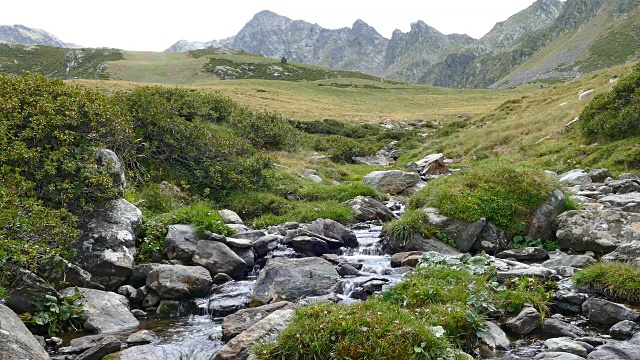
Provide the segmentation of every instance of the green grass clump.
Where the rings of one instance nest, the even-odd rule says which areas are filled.
[[[384,229],[386,234],[400,244],[404,244],[416,234],[421,234],[427,237],[433,236],[433,232],[429,223],[428,216],[424,211],[418,210],[408,210],[403,213],[401,217],[384,224]]]
[[[426,206],[438,208],[443,215],[473,223],[483,218],[501,228],[508,230],[512,235],[525,233],[529,219],[534,211],[547,200],[549,194],[556,186],[555,181],[540,170],[524,169],[505,162],[497,161],[484,161],[475,164],[472,168],[455,175],[436,179],[411,197],[408,204],[409,209],[418,209]]]
[[[391,304],[375,300],[348,305],[318,304],[298,309],[291,325],[281,333],[275,343],[261,345],[253,350],[259,359],[374,359],[442,359],[453,346],[444,336],[437,337],[422,321],[420,317]]]
[[[296,194],[299,199],[306,201],[334,200],[339,202],[343,202],[354,198],[358,196],[369,196],[381,201],[385,200],[385,195],[380,193],[373,189],[361,183],[351,183],[353,184],[330,185],[315,184],[307,186],[299,190]]]
[[[290,201],[279,195],[269,192],[262,192],[254,191],[252,192],[241,192],[231,194],[228,200],[228,207],[239,215],[243,220],[251,220],[269,214],[278,216],[283,214],[294,207],[294,204]]]
[[[587,266],[574,275],[573,280],[577,285],[589,287],[604,291],[606,295],[617,301],[635,304],[640,304],[640,265],[634,263],[620,262],[602,262]]]
[[[348,224],[352,222],[354,218],[351,209],[347,206],[333,200],[325,200],[327,201],[307,202],[291,202],[295,205],[282,215],[266,214],[254,220],[253,225],[260,228],[281,224],[292,221],[296,222],[305,223],[311,222],[319,218],[330,219],[334,220],[343,224]]]

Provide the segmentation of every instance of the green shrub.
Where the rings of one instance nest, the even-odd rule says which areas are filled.
[[[276,215],[270,214],[264,215],[254,220],[253,225],[259,228],[264,228],[269,226],[282,224],[291,221],[303,223],[311,222],[319,218],[330,219],[337,221],[343,224],[348,224],[352,222],[354,218],[350,208],[347,206],[331,200],[326,201],[312,202],[296,202],[293,208],[289,209],[282,215]]]
[[[346,137],[338,135],[330,135],[328,136],[315,136],[310,144],[313,150],[319,151],[328,152],[331,160],[337,162],[353,163],[353,157],[361,157],[373,155],[378,151],[377,147],[369,142],[362,142]]]
[[[542,171],[520,168],[506,162],[492,161],[485,161],[476,164],[470,169],[454,175],[440,178],[432,181],[424,188],[411,197],[408,204],[409,209],[418,209],[426,206],[438,208],[443,215],[473,223],[483,218],[499,227],[507,230],[511,235],[522,234],[526,232],[530,218],[535,210],[546,201],[552,190],[557,187],[556,183]]]
[[[187,203],[189,198],[177,188],[173,189],[172,185],[166,185],[154,183],[150,183],[141,190],[139,194],[136,194],[135,199],[129,199],[133,204],[145,211],[155,214],[157,214],[169,212]]]
[[[21,318],[23,322],[34,325],[37,328],[42,328],[46,329],[49,336],[55,336],[60,332],[64,332],[70,329],[77,331],[81,329],[81,323],[79,319],[84,312],[90,309],[83,300],[84,296],[76,287],[74,294],[66,296],[59,300],[55,297],[47,294],[43,300],[34,303],[36,309],[33,314],[29,313],[22,314]]]
[[[640,265],[634,263],[620,262],[603,262],[589,265],[578,272],[572,279],[577,285],[589,287],[605,292],[606,295],[617,301],[636,304],[640,304]]]
[[[378,301],[368,301],[349,305],[316,304],[296,310],[293,322],[280,334],[275,343],[265,344],[254,349],[258,359],[371,359],[434,359],[443,358],[452,346],[447,339],[424,325],[420,318],[395,306]]]
[[[306,201],[335,200],[339,202],[343,202],[354,198],[358,196],[369,196],[381,201],[385,200],[385,195],[384,195],[369,187],[361,183],[352,183],[354,184],[329,185],[315,184],[306,186],[299,190],[296,194],[299,199]]]
[[[263,111],[255,112],[244,109],[239,109],[231,118],[230,124],[235,131],[237,135],[245,139],[254,146],[259,149],[280,150],[294,148],[298,143],[299,132],[294,128],[279,113]]]
[[[349,123],[330,119],[323,119],[325,120],[303,121],[293,121],[291,122],[293,126],[302,131],[309,134],[334,135],[338,135],[351,138],[363,138],[373,136],[377,136],[384,132],[380,126],[372,124],[358,124],[354,125]]]
[[[515,313],[519,312],[526,306],[531,306],[537,309],[543,317],[549,313],[548,305],[554,294],[551,288],[555,287],[555,283],[548,282],[546,283],[541,279],[534,277],[524,277],[512,279],[506,283],[506,291],[496,293],[500,308],[509,313]]]
[[[238,193],[233,193],[228,200],[228,207],[239,215],[242,219],[251,220],[267,214],[270,214],[278,216],[283,214],[294,207],[294,203],[278,195],[268,192],[240,192]]]
[[[408,210],[403,213],[401,217],[384,224],[383,228],[384,228],[386,235],[390,237],[400,244],[404,244],[416,234],[421,234],[426,237],[431,237],[433,234],[432,226],[430,225],[428,216],[424,211],[418,210]]]
[[[599,94],[588,104],[580,115],[580,128],[582,133],[588,140],[593,141],[600,139],[609,140],[621,139],[640,135],[640,62],[634,68],[631,74],[621,79],[613,88],[611,92],[607,93]]]

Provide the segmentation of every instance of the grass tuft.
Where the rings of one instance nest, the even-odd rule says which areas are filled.
[[[640,304],[640,265],[632,263],[622,262],[602,262],[587,266],[578,272],[573,278],[574,281],[577,285],[589,287],[605,292],[606,295],[616,301],[622,301],[627,303]]]

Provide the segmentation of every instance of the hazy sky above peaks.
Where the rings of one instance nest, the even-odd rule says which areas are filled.
[[[218,40],[234,35],[260,10],[269,10],[296,20],[304,20],[328,28],[350,27],[358,19],[362,19],[388,39],[396,28],[408,32],[411,23],[421,20],[444,33],[465,33],[475,38],[480,38],[498,22],[533,4],[533,0],[411,0],[374,1],[370,0],[323,0],[319,1],[283,0],[221,0],[198,1],[192,0],[172,1],[124,0],[92,1],[69,0],[63,1],[47,0],[4,1],[0,13],[0,25],[10,25],[19,24],[48,31],[63,41],[89,47],[110,47],[132,50],[162,51],[179,40],[202,41]]]

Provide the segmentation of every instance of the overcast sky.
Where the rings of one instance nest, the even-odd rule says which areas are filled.
[[[20,24],[45,30],[65,41],[89,47],[111,47],[132,50],[162,51],[179,40],[208,41],[235,35],[254,14],[262,10],[270,10],[293,19],[299,19],[318,24],[326,28],[350,27],[356,19],[362,19],[388,39],[395,28],[407,32],[412,22],[421,20],[445,33],[465,33],[475,38],[479,38],[491,29],[494,24],[529,6],[534,0],[391,0],[383,1],[361,0],[324,0],[316,1],[294,0],[217,0],[202,1],[188,0],[175,1],[123,0],[96,1],[77,0],[4,0],[0,10],[0,25]]]

